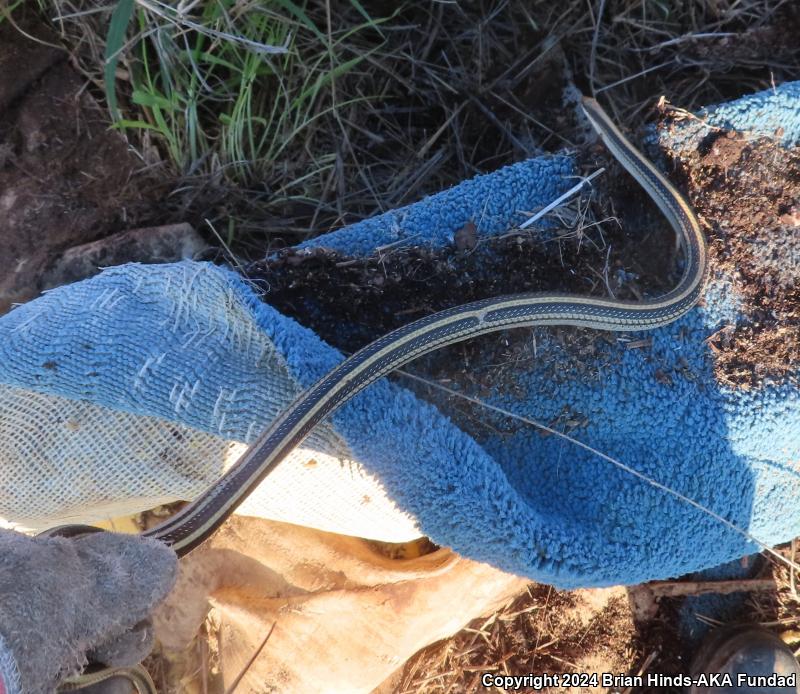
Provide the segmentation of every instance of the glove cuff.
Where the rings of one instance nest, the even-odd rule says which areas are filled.
[[[22,690],[21,686],[20,675],[15,659],[11,651],[7,646],[2,636],[0,634],[0,694],[21,694]]]

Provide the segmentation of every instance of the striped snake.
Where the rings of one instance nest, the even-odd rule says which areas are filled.
[[[589,121],[616,160],[633,176],[655,202],[678,235],[684,250],[685,264],[682,276],[676,287],[661,297],[639,302],[551,293],[528,293],[481,300],[435,313],[386,334],[347,358],[313,386],[297,397],[287,408],[253,443],[229,471],[198,498],[164,523],[143,534],[167,543],[181,557],[212,535],[244,499],[288,454],[304,440],[315,426],[370,384],[415,359],[436,349],[480,335],[510,328],[549,325],[572,325],[612,331],[648,330],[665,325],[681,317],[696,304],[704,288],[708,270],[706,242],[694,213],[680,194],[666,179],[624,136],[594,99],[583,98],[582,108]],[[125,676],[118,670],[107,676]]]
[[[685,252],[685,267],[680,281],[672,291],[655,299],[638,302],[560,294],[529,293],[486,299],[440,311],[388,333],[350,356],[292,402],[287,408],[254,442],[230,470],[197,499],[166,522],[143,533],[168,544],[180,555],[186,554],[212,534],[254,488],[296,447],[303,441],[315,426],[371,383],[415,359],[436,349],[480,335],[509,328],[545,325],[573,325],[613,331],[631,331],[657,328],[676,320],[694,306],[702,293],[707,273],[706,242],[694,213],[679,193],[652,164],[643,157],[623,135],[595,100],[583,98],[583,111],[612,154],[654,200],[679,236]]]

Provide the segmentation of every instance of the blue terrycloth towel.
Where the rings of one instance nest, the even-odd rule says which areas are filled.
[[[563,440],[525,427],[475,440],[430,405],[384,379],[334,414],[333,425],[354,458],[377,475],[397,504],[413,513],[433,540],[473,558],[560,587],[597,586],[673,576],[722,563],[756,549],[752,543],[719,520]],[[341,355],[311,332],[262,302],[245,282],[228,270],[200,262],[160,266],[129,265],[107,270],[94,279],[55,290],[0,319],[0,383],[171,420],[226,437],[249,441],[275,415],[274,374],[283,368],[302,386],[308,386],[341,360]],[[589,359],[593,378],[553,378],[544,365],[535,365],[518,381],[518,393],[491,395],[489,402],[538,421],[550,421],[567,406],[587,421],[578,438],[704,506],[768,544],[799,535],[800,389],[790,382],[745,391],[722,387],[713,376],[706,338],[723,323],[737,320],[736,300],[724,279],[710,284],[704,304],[676,323],[652,333],[651,350],[624,350],[618,345],[601,345]],[[539,208],[575,184],[570,158],[557,156],[527,161],[475,179],[413,205],[310,241],[305,246],[323,246],[358,256],[390,243],[444,245],[467,220],[475,220],[481,235],[502,232],[524,211]],[[785,145],[800,141],[800,82],[708,110],[707,121],[769,133],[782,126]],[[679,366],[693,375],[666,385],[654,377],[655,370]],[[269,341],[277,347],[281,363],[261,358]],[[691,123],[676,138],[696,136]]]

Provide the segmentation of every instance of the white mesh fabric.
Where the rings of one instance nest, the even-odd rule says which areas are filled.
[[[0,516],[13,526],[37,530],[64,523],[90,523],[138,512],[169,501],[194,498],[236,460],[246,446],[158,418],[118,412],[85,402],[0,385]],[[240,508],[240,513],[318,528],[322,530],[394,542],[408,541],[420,535],[415,521],[389,500],[380,484],[357,464],[306,447],[294,451]],[[347,450],[339,438],[328,426],[317,435],[339,450]]]

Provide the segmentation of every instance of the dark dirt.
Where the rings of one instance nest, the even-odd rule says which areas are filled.
[[[774,580],[775,591],[742,592],[731,594],[727,606],[702,607],[700,602],[688,608],[684,598],[662,598],[658,602],[656,615],[637,623],[624,588],[569,591],[559,591],[545,585],[533,584],[511,604],[490,617],[475,620],[451,638],[434,644],[418,653],[406,663],[394,691],[406,694],[478,691],[477,676],[482,672],[516,675],[532,673],[609,673],[633,675],[660,674],[668,677],[688,673],[693,659],[709,630],[706,610],[725,624],[759,624],[777,634],[795,650],[800,644],[798,602],[787,566],[757,556],[752,577]],[[608,687],[546,688],[545,692],[624,692],[628,694],[681,694],[686,688],[673,686],[647,686],[641,687]],[[776,549],[788,558],[795,556],[789,546]],[[703,576],[686,577],[702,583]]]
[[[98,239],[125,228],[143,226],[160,215],[156,201],[163,193],[163,187],[141,171],[142,163],[129,150],[121,136],[108,129],[108,118],[85,90],[85,84],[66,62],[66,55],[21,36],[8,22],[0,23],[0,41],[3,57],[10,55],[19,69],[0,70],[0,94],[6,102],[6,109],[0,108],[0,314],[6,311],[12,303],[30,299],[42,289],[41,279],[67,248]]]
[[[674,235],[632,178],[618,170],[613,162],[601,162],[609,168],[602,193],[587,195],[562,212],[567,221],[556,231],[512,232],[504,237],[478,239],[471,221],[455,234],[454,244],[446,248],[392,248],[365,258],[351,258],[321,247],[308,251],[282,250],[272,259],[252,264],[246,274],[265,290],[264,300],[312,329],[331,344],[349,353],[392,329],[451,306],[490,297],[523,292],[552,291],[638,300],[665,292],[677,281]],[[535,359],[546,361],[557,352],[560,360],[551,362],[554,379],[574,368],[583,373],[587,355],[595,353],[599,342],[617,338],[607,334],[565,327],[546,330],[515,330],[479,338],[441,350],[420,362],[421,370],[438,378],[476,379],[472,362],[493,365],[479,376],[479,386],[497,391],[514,387],[514,374]],[[599,165],[593,154],[587,157],[587,170],[595,170]]]
[[[532,584],[525,593],[504,609],[491,617],[474,620],[470,625],[450,639],[433,645],[416,654],[406,665],[395,692],[475,692],[486,690],[479,684],[482,672],[518,675],[541,673],[559,675],[576,673],[629,672],[639,643],[623,589],[560,591],[544,585]],[[548,692],[576,692],[593,691],[589,686],[546,688]],[[595,687],[594,691],[606,691],[606,687]],[[533,688],[525,687],[520,691],[531,692]]]
[[[800,364],[800,148],[786,149],[770,138],[754,139],[741,132],[711,132],[697,150],[681,157],[679,164],[691,204],[705,224],[710,243],[711,267],[731,278],[742,303],[743,320],[735,325],[724,326],[708,341],[714,356],[716,375],[720,382],[739,387],[756,387],[766,380],[781,381],[794,378]]]
[[[592,190],[560,211],[553,230],[511,231],[507,236],[478,239],[472,220],[454,234],[454,243],[446,248],[394,247],[365,258],[351,258],[324,248],[302,251],[287,249],[247,268],[247,275],[264,289],[264,300],[311,329],[332,345],[349,354],[387,332],[435,312],[470,301],[523,292],[561,292],[636,300],[665,293],[679,280],[674,233],[635,181],[598,145],[584,149],[582,168],[588,173],[604,165],[607,170]],[[484,336],[438,350],[405,368],[428,383],[396,375],[402,385],[432,403],[477,438],[498,433],[509,434],[526,425],[447,394],[431,385],[433,381],[448,387],[464,388],[479,399],[498,393],[519,394],[519,374],[539,364],[554,382],[577,375],[587,383],[597,379],[628,347],[647,350],[650,342],[635,337],[563,326],[554,328],[514,329]],[[568,434],[588,424],[584,415],[566,408],[544,424]],[[619,349],[604,349],[606,344],[620,342]]]
[[[7,22],[0,22],[0,44],[3,48],[0,52],[0,114],[4,110],[51,67],[65,59],[65,53],[52,45],[34,44],[23,37]],[[45,27],[38,25],[34,28],[29,21],[24,29],[34,34],[38,38],[51,44],[57,41],[57,37]]]
[[[453,246],[445,249],[393,248],[366,258],[350,258],[322,248],[309,253],[286,250],[249,268],[250,276],[266,288],[266,301],[308,326],[333,345],[349,353],[394,328],[453,305],[498,295],[530,291],[554,291],[637,299],[662,293],[677,281],[673,237],[635,182],[611,167],[609,187],[591,201],[590,219],[616,218],[589,229],[575,223],[558,233],[512,234],[504,238],[477,240],[472,222],[456,233]],[[712,266],[732,279],[741,298],[744,321],[723,328],[709,340],[719,382],[742,387],[754,387],[766,380],[790,379],[800,363],[800,148],[784,149],[768,138],[753,140],[741,134],[714,132],[692,153],[675,162],[687,196],[707,229]],[[425,362],[428,374],[444,377],[468,373],[471,362],[526,366],[531,360],[531,331],[512,331],[500,336],[489,336],[441,351]],[[533,332],[533,339],[546,346],[553,335],[561,344],[573,342],[577,365],[601,335],[573,329]],[[502,387],[503,380],[496,375],[485,386]],[[561,362],[553,365],[556,373],[571,365]],[[637,230],[649,229],[642,238]]]

